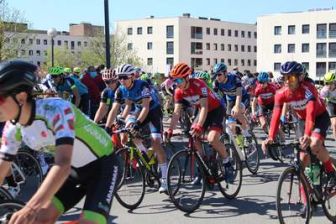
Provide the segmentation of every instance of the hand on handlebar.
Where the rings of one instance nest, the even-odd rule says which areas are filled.
[[[262,150],[264,154],[265,156],[267,152],[267,149],[268,145],[274,143],[273,139],[268,138],[266,139],[262,142]]]

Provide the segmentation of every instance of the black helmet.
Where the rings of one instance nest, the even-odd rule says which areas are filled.
[[[24,61],[18,60],[13,60],[11,61],[5,61],[0,63],[0,94],[5,95],[9,95],[17,93],[21,91],[31,92],[33,88],[37,81],[37,76],[36,78],[35,72],[38,68],[36,66],[30,63]]]

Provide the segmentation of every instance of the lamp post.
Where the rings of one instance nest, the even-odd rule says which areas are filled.
[[[58,36],[57,35],[57,30],[54,28],[50,28],[47,32],[48,36],[52,37],[51,38],[51,58],[52,68],[54,65],[54,37]]]
[[[110,68],[110,41],[109,24],[109,9],[108,0],[104,0],[104,6],[105,24],[105,47],[106,63],[106,67],[109,68]]]

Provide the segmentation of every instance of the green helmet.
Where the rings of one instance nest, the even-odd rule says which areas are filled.
[[[149,75],[147,73],[143,73],[140,77],[141,80],[146,81],[150,79]]]
[[[335,81],[336,79],[336,77],[335,72],[329,72],[325,74],[324,77],[324,82],[326,83],[330,83]]]
[[[51,75],[60,75],[64,73],[64,71],[63,67],[57,66],[55,67],[51,67],[48,69],[48,73]]]
[[[207,82],[211,81],[211,79],[209,73],[205,72],[200,72],[196,73],[195,79],[196,78],[202,79]]]
[[[71,73],[72,72],[71,68],[66,67],[65,69],[64,67],[64,72],[67,73]]]

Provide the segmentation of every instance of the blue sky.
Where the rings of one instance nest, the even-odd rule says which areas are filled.
[[[197,17],[200,16],[218,18],[227,21],[251,23],[255,23],[258,16],[263,15],[282,12],[305,11],[314,8],[336,8],[336,0],[229,0],[140,0],[109,0],[110,10],[110,22],[113,30],[113,25],[115,21],[119,20],[143,18],[153,14],[156,17],[172,17],[181,15],[186,12],[191,13],[191,16]],[[10,7],[20,10],[24,13],[24,16],[33,29],[46,29],[54,27],[58,30],[68,31],[69,23],[89,22],[95,25],[104,25],[104,0],[6,0]]]

